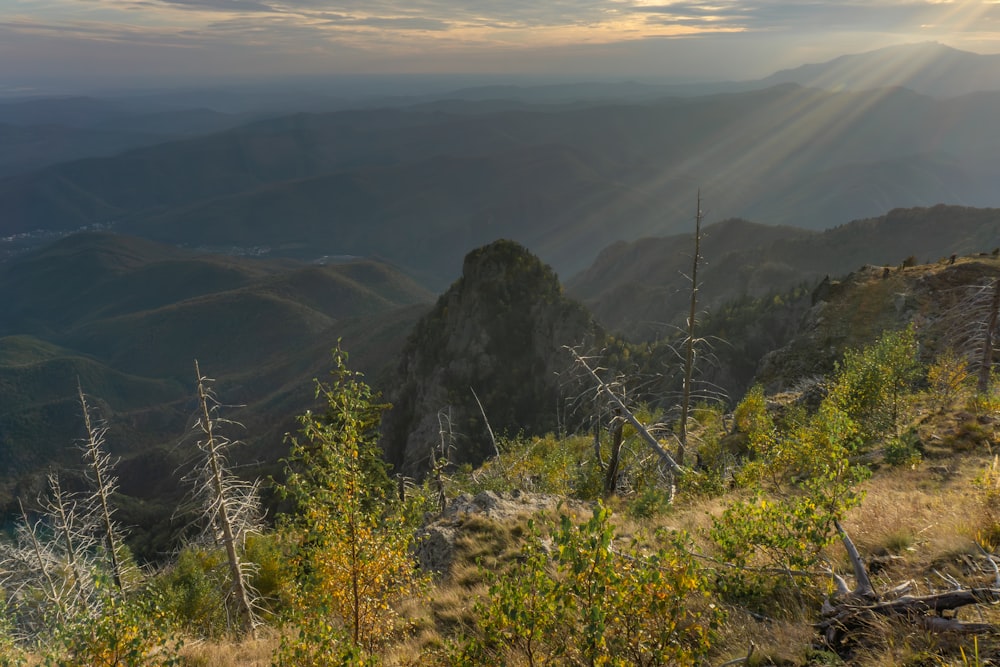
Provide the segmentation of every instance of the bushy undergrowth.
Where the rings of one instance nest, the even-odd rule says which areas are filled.
[[[729,416],[710,404],[694,408],[689,445],[697,463],[679,475],[669,473],[636,428],[608,409],[594,434],[500,438],[498,455],[477,469],[454,469],[444,460],[436,479],[400,490],[378,453],[377,435],[384,404],[337,352],[332,381],[317,385],[326,410],[301,417],[299,434],[291,439],[284,493],[289,512],[273,528],[245,535],[238,546],[256,602],[255,618],[274,634],[271,665],[373,665],[391,661],[411,664],[694,665],[716,658],[725,614],[751,613],[796,620],[813,620],[828,586],[829,547],[837,537],[835,525],[864,500],[865,481],[875,466],[914,467],[923,455],[926,414],[940,415],[954,404],[967,410],[952,433],[954,442],[993,442],[999,402],[994,393],[974,395],[966,361],[946,352],[925,371],[918,361],[913,329],[888,333],[868,347],[848,352],[815,400],[774,399],[755,387]],[[114,586],[101,544],[93,539],[77,551],[61,537],[59,520],[26,517],[18,552],[9,552],[3,565],[10,571],[16,555],[31,564],[32,548],[45,549],[38,577],[6,578],[0,664],[135,665],[181,664],[180,638],[234,640],[249,630],[234,621],[232,572],[224,545],[202,542],[181,548],[170,566],[154,574],[134,575],[121,587]],[[485,529],[456,536],[457,546],[480,559],[477,571],[432,581],[417,568],[414,552],[419,528],[441,512],[434,499],[441,490],[449,501],[461,493],[520,491],[570,498],[593,511],[585,520],[537,516],[491,541]],[[975,527],[980,543],[989,548],[1000,542],[1000,473],[994,460],[976,487],[982,514]],[[440,627],[414,615],[429,587],[450,587],[481,598]],[[696,499],[715,500],[700,532],[661,531],[646,538],[640,526],[668,522]],[[882,539],[895,553],[907,551],[916,539],[914,531],[899,531]],[[456,533],[487,520],[468,514],[445,524]],[[438,631],[404,660],[394,648]],[[670,429],[649,427],[667,450],[675,445]],[[653,425],[663,416],[635,406],[640,423]],[[86,533],[94,528],[86,522],[67,524]]]
[[[647,552],[634,544],[620,545],[610,520],[611,512],[598,503],[590,520],[577,524],[564,515],[550,537],[551,545],[547,547],[537,526],[533,526],[519,559],[505,571],[488,573],[489,599],[476,605],[476,634],[449,658],[452,665],[526,664],[531,665],[699,665],[711,647],[713,633],[723,618],[718,608],[711,603],[704,571],[688,553],[689,543],[684,535],[663,536],[664,546]]]

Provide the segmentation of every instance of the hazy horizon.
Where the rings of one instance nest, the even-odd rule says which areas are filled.
[[[936,41],[958,49],[985,54],[1000,52],[1000,4],[980,1],[890,0],[863,2],[648,0],[556,0],[543,4],[518,0],[481,6],[468,0],[339,0],[330,3],[311,0],[17,0],[0,6],[0,95],[56,94],[228,84],[243,85],[296,80],[409,77],[413,80],[497,83],[523,81],[638,80],[652,82],[747,80],[764,77],[778,70],[903,43]]]

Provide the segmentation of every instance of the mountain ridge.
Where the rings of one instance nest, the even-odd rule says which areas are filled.
[[[943,256],[967,254],[1000,246],[1000,209],[975,209],[940,205],[928,208],[896,209],[880,217],[856,220],[821,232],[797,229],[783,232],[782,228],[735,220],[712,224],[704,227],[699,298],[700,308],[709,308],[743,295],[758,296],[781,292],[801,283],[815,283],[825,276],[844,275],[862,265],[896,266],[912,255],[923,261],[933,261]],[[688,296],[693,233],[671,237],[646,239],[607,247],[590,268],[566,281],[568,292],[585,303],[606,328],[643,340],[660,337],[667,328],[678,324]],[[747,243],[738,235],[731,244],[723,238],[730,229],[743,229],[745,235],[770,235],[770,242]]]
[[[563,274],[575,273],[611,241],[680,231],[689,223],[694,191],[700,186],[712,215],[815,228],[875,215],[901,205],[948,203],[983,206],[993,204],[1000,167],[1000,94],[943,101],[898,88],[834,93],[785,84],[771,89],[637,105],[624,103],[559,111],[510,111],[475,116],[390,110],[294,116],[271,120],[203,138],[165,144],[116,157],[79,161],[0,181],[0,204],[7,212],[0,235],[113,223],[114,230],[190,246],[263,247],[268,253],[307,259],[333,254],[382,255],[439,290],[455,279],[463,252],[501,236],[526,244]],[[433,240],[422,243],[417,230],[433,230]],[[367,228],[380,229],[379,240],[363,233]],[[287,239],[275,230],[279,220],[288,231]]]

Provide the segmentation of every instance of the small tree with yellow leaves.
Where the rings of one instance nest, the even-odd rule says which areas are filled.
[[[288,525],[296,546],[297,583],[293,596],[293,622],[298,628],[297,638],[287,636],[279,652],[279,664],[312,665],[368,660],[400,627],[396,604],[421,590],[423,583],[411,553],[415,530],[405,519],[402,503],[397,499],[377,444],[379,422],[386,407],[358,374],[346,368],[347,355],[338,347],[334,352],[333,383],[317,383],[317,396],[325,400],[327,408],[323,417],[309,412],[300,417],[300,436],[292,437],[284,494],[297,504],[297,512]]]

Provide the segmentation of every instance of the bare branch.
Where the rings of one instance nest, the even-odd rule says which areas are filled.
[[[488,419],[483,406],[479,398],[474,389],[471,386],[470,389],[476,401],[479,408],[488,432],[495,457],[499,457],[500,455],[495,436]]]
[[[658,456],[663,463],[674,473],[678,475],[683,475],[685,470],[675,462],[671,456],[638,420],[619,397],[605,384],[597,374],[573,348],[567,347],[579,365],[586,370],[589,374],[598,384],[598,389],[603,393],[616,405],[620,408],[624,417],[637,431]]]
[[[862,597],[875,597],[876,595],[865,567],[858,551],[853,542],[841,525],[835,518],[834,523],[836,529],[840,535],[852,565],[856,584],[853,594]]]
[[[78,379],[78,395],[83,413],[86,435],[82,445],[88,476],[94,486],[94,491],[90,500],[97,505],[103,530],[103,539],[110,566],[113,582],[119,592],[124,590],[122,565],[119,557],[122,544],[119,528],[113,518],[114,509],[109,499],[117,490],[117,479],[112,472],[114,463],[106,449],[104,438],[107,432],[107,426],[102,423],[96,423],[92,420],[90,407]]]
[[[221,541],[225,549],[230,568],[231,584],[241,616],[244,629],[253,638],[259,621],[256,611],[255,595],[250,583],[252,572],[250,565],[240,555],[247,534],[259,529],[260,513],[258,482],[249,483],[230,474],[225,450],[234,443],[216,432],[218,418],[212,414],[218,405],[209,388],[210,379],[202,375],[197,361],[195,361],[199,415],[194,428],[202,434],[197,444],[204,455],[204,462],[198,471],[201,481],[203,515],[206,519],[206,531],[211,530],[214,538]]]

